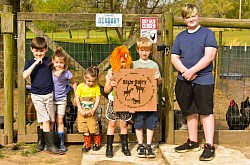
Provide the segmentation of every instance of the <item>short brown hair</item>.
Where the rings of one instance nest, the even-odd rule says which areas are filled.
[[[32,41],[31,46],[32,50],[34,48],[40,50],[44,49],[48,47],[47,44],[47,43],[45,39],[46,38],[40,37],[35,37]]]

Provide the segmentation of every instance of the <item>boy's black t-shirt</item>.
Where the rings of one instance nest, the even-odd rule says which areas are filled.
[[[41,95],[45,95],[51,93],[53,90],[53,84],[52,73],[52,69],[50,65],[51,58],[47,57],[44,57],[43,59],[43,63],[41,64],[39,64],[35,67],[30,76],[31,80],[31,93]],[[24,70],[26,70],[36,61],[33,59],[29,60],[28,60],[25,65]]]

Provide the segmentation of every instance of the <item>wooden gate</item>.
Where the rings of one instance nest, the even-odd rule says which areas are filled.
[[[22,73],[25,63],[25,56],[28,50],[26,50],[26,30],[28,29],[33,32],[35,36],[43,36],[48,41],[48,45],[51,50],[55,50],[57,46],[58,46],[56,42],[38,27],[34,22],[43,20],[48,21],[66,21],[71,20],[82,22],[95,22],[95,14],[62,14],[50,13],[17,13],[18,25],[18,94],[19,98],[18,109],[18,142],[34,142],[37,140],[36,127],[38,126],[37,122],[27,123],[26,114],[26,84],[22,77]],[[172,94],[168,94],[171,88],[172,77],[171,79],[172,71],[171,67],[164,66],[166,65],[170,66],[167,54],[168,54],[167,49],[163,49],[159,50],[159,48],[163,48],[164,44],[171,44],[172,39],[167,36],[172,36],[172,24],[169,30],[167,24],[170,23],[171,24],[172,17],[170,16],[160,14],[140,15],[131,14],[123,15],[123,22],[139,24],[141,17],[157,17],[158,19],[159,26],[157,34],[157,42],[158,43],[154,44],[152,56],[153,60],[159,64],[160,68],[162,74],[164,79],[163,84],[160,88],[158,96],[160,101],[164,94],[166,104],[162,104],[161,100],[158,108],[159,110],[160,123],[159,126],[155,132],[155,135],[153,141],[158,142],[164,141],[166,136],[166,126],[166,119],[166,115],[168,111],[165,109],[166,107],[172,109],[171,106]],[[75,133],[73,134],[71,133],[66,135],[66,142],[83,142],[82,134]],[[136,42],[140,35],[140,31],[138,29],[135,34],[126,40],[123,44],[128,46],[128,48],[132,47]],[[104,75],[106,74],[105,70],[109,67],[109,55],[98,66],[101,72],[99,73]],[[71,57],[71,69],[81,71],[83,74],[84,68],[75,59]],[[129,141],[136,141],[136,137],[134,133],[129,132]],[[102,136],[102,141],[106,142],[106,133],[104,130]],[[119,133],[115,133],[115,141],[119,141]],[[166,16],[170,18],[170,22],[164,22],[168,19],[164,19]],[[164,84],[165,84],[169,84],[166,88]],[[104,111],[107,107],[103,107]],[[102,102],[106,102],[103,99]]]

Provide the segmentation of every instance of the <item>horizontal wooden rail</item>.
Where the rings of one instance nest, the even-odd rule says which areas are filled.
[[[20,12],[16,15],[18,20],[29,21],[39,20],[58,21],[68,21],[68,20],[85,22],[86,21],[95,22],[95,18],[96,14],[72,13],[47,13],[27,12]],[[209,18],[201,17],[200,24],[207,27],[229,28],[239,28],[250,29],[250,19],[236,19],[216,18]],[[161,14],[123,14],[122,18],[124,22],[139,22],[141,17],[158,17],[158,20],[159,19],[163,18]],[[174,17],[174,23],[173,21],[174,26],[186,26],[184,22],[183,21],[182,17]]]
[[[209,27],[226,28],[235,28],[250,29],[250,19],[235,19],[217,18],[205,18],[201,17],[200,23],[202,26]],[[174,17],[174,20],[173,25],[176,26],[185,26],[187,25],[183,22],[183,18],[181,17]]]

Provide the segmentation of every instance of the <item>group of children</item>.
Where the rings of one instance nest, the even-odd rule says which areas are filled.
[[[37,119],[40,126],[37,130],[38,135],[37,150],[40,151],[44,150],[54,154],[64,154],[67,150],[64,144],[64,125],[63,121],[67,103],[67,94],[66,87],[70,84],[74,90],[75,96],[74,100],[78,109],[77,119],[78,123],[78,131],[84,135],[84,145],[81,152],[88,152],[91,148],[91,137],[94,137],[94,143],[92,149],[97,152],[101,147],[101,138],[97,112],[99,108],[101,92],[98,83],[99,68],[92,66],[86,69],[84,75],[84,82],[77,85],[72,73],[68,69],[68,56],[62,48],[57,48],[51,58],[45,56],[48,49],[47,41],[42,37],[37,37],[32,40],[31,50],[35,58],[28,60],[24,68],[23,75],[24,79],[31,78],[31,97],[37,113]],[[149,59],[153,46],[151,40],[145,37],[142,37],[138,40],[136,49],[141,59],[133,62],[130,53],[126,46],[117,46],[110,56],[110,62],[111,68],[107,73],[104,87],[104,91],[108,96],[108,103],[106,113],[106,118],[108,119],[106,157],[113,158],[113,146],[115,127],[116,122],[119,120],[122,146],[122,152],[127,156],[132,156],[128,146],[128,134],[127,121],[131,120],[133,113],[135,120],[134,126],[136,131],[136,136],[138,140],[138,157],[155,157],[155,153],[151,146],[154,131],[158,124],[158,112],[114,112],[113,104],[114,98],[113,93],[113,89],[117,84],[113,76],[113,72],[121,69],[140,68],[155,68],[157,71],[154,78],[159,85],[161,81],[161,77],[158,65],[153,61]],[[143,129],[147,128],[147,142],[145,147],[143,143]],[[55,122],[57,131],[58,141],[57,146],[55,143]]]
[[[91,148],[91,135],[94,135],[94,141],[93,150],[98,151],[101,147],[100,129],[99,129],[97,112],[99,105],[101,93],[98,84],[98,67],[93,67],[87,68],[84,75],[84,82],[77,86],[72,74],[67,68],[67,56],[63,50],[59,48],[54,53],[51,61],[49,57],[44,57],[48,49],[45,39],[37,36],[32,42],[31,47],[34,57],[25,64],[23,75],[25,79],[31,76],[31,97],[37,112],[37,118],[40,125],[38,129],[38,139],[37,148],[39,151],[44,150],[56,154],[62,154],[67,150],[64,145],[63,118],[65,113],[66,101],[66,85],[71,81],[75,94],[75,99],[78,110],[78,131],[84,135],[84,143],[83,152],[88,152]],[[204,128],[205,140],[204,150],[198,160],[207,161],[214,159],[215,153],[215,148],[213,143],[214,133],[213,99],[214,87],[214,78],[212,72],[212,62],[216,54],[217,48],[216,40],[212,31],[207,28],[203,27],[199,24],[200,16],[200,11],[197,5],[193,4],[188,4],[183,7],[182,14],[183,20],[188,28],[178,34],[172,47],[171,62],[178,72],[178,75],[175,87],[176,98],[183,115],[187,117],[188,133],[188,137],[187,142],[174,148],[175,151],[181,153],[191,151],[200,151],[197,129],[198,125],[197,113],[201,117]],[[106,118],[108,119],[106,157],[112,158],[114,156],[113,151],[113,145],[116,120],[119,120],[122,145],[122,151],[125,156],[132,156],[128,146],[128,132],[127,123],[134,115],[134,126],[138,143],[137,154],[138,157],[144,157],[155,158],[155,153],[151,146],[154,132],[158,124],[158,113],[153,111],[145,112],[116,112],[113,105],[114,101],[113,88],[118,85],[112,73],[121,69],[138,68],[154,68],[156,71],[154,78],[158,85],[161,83],[161,77],[158,65],[153,61],[149,59],[153,46],[151,40],[145,37],[141,37],[137,42],[136,50],[141,58],[133,62],[129,51],[126,46],[119,46],[115,48],[110,57],[111,69],[107,72],[104,91],[108,96],[108,103],[106,113]],[[54,124],[56,120],[59,142],[57,147],[54,142]],[[143,129],[146,128],[146,146],[143,142]],[[190,108],[194,103],[197,108],[195,109]]]

